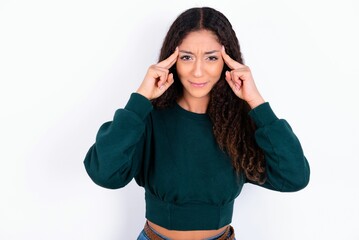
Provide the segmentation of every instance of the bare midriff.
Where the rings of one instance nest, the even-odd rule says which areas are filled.
[[[168,238],[175,240],[189,240],[187,239],[196,240],[201,240],[203,239],[212,237],[224,232],[228,226],[228,225],[216,230],[201,230],[187,231],[183,231],[169,230],[160,226],[149,221],[148,222],[149,226],[157,232],[162,235]]]

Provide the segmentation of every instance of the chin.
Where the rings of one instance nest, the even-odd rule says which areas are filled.
[[[202,98],[209,97],[209,95],[210,91],[188,91],[187,94],[188,92],[188,96],[190,96],[194,98]]]

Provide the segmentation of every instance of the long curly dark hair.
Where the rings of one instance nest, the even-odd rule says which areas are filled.
[[[265,162],[263,153],[256,143],[254,137],[255,125],[248,115],[250,108],[246,102],[235,95],[228,84],[225,79],[225,73],[230,68],[225,64],[220,78],[211,91],[207,112],[213,124],[213,130],[215,138],[222,150],[226,151],[231,158],[233,166],[238,174],[243,171],[248,180],[262,184],[265,180]],[[162,61],[171,55],[175,49],[189,33],[201,30],[209,30],[216,34],[220,43],[225,47],[227,53],[235,60],[240,63],[243,63],[242,55],[240,49],[239,42],[230,22],[221,12],[209,7],[195,7],[187,10],[180,14],[171,25],[163,43],[158,61]],[[183,87],[178,77],[175,65],[170,70],[174,76],[174,83],[165,93],[158,98],[151,101],[155,108],[165,108],[174,104],[183,94]]]

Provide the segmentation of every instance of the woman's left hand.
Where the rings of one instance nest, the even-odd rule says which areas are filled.
[[[261,104],[265,102],[258,90],[256,86],[249,67],[242,64],[232,59],[225,51],[223,46],[221,51],[222,57],[224,61],[231,70],[226,72],[225,75],[226,80],[233,91],[235,95],[242,99],[248,103],[252,109]]]

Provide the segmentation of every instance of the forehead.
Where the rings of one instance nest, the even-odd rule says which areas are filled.
[[[220,47],[221,45],[219,42],[218,37],[212,31],[206,30],[202,30],[198,31],[190,32],[183,40],[179,47],[188,48],[192,48],[196,47],[205,48],[209,47],[216,48]]]

